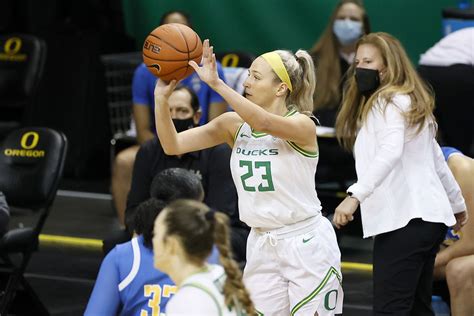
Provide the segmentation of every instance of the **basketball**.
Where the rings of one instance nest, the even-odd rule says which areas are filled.
[[[145,40],[142,51],[143,55],[143,60],[149,71],[154,75],[164,81],[168,82],[172,80],[181,80],[192,74],[195,70],[187,63],[192,60],[199,64],[202,56],[202,43],[199,35],[189,27],[183,24],[174,23],[170,23],[159,26],[150,33]]]

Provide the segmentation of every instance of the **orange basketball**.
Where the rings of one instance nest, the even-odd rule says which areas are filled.
[[[192,60],[199,64],[202,56],[202,42],[198,35],[189,27],[185,25],[176,23],[168,23],[160,26],[152,31],[145,40],[142,51],[144,62],[150,72],[161,79],[168,82],[172,80],[180,80],[185,78],[194,72],[194,69],[187,63]]]

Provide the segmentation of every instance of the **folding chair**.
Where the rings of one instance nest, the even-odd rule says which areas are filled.
[[[101,60],[105,68],[107,101],[108,105],[110,122],[110,127],[112,134],[110,153],[111,166],[118,152],[137,143],[136,136],[135,123],[132,117],[132,86],[133,76],[136,69],[142,62],[142,53],[140,52],[123,53],[106,55],[101,55]]]
[[[5,289],[0,295],[0,315],[6,315],[13,300],[18,290],[22,289],[32,298],[35,305],[36,314],[48,314],[47,310],[42,304],[23,275],[33,252],[38,249],[39,235],[49,214],[50,207],[54,200],[62,174],[67,150],[67,140],[64,134],[48,128],[33,127],[17,129],[8,134],[0,148],[0,190],[5,194],[8,203],[11,207],[29,210],[34,219],[31,227],[18,228],[8,231],[0,240],[0,270],[8,279]]]

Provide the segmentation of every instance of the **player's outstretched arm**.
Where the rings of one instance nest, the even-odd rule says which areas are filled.
[[[225,113],[212,121],[202,126],[189,129],[180,133],[177,133],[171,118],[168,102],[169,97],[178,83],[174,80],[167,84],[158,79],[155,89],[155,122],[157,134],[164,151],[169,155],[178,155],[211,147],[227,142],[231,147],[233,143],[233,135],[242,121],[236,113]]]
[[[221,95],[239,116],[255,130],[261,132],[267,133],[280,138],[292,141],[304,147],[308,146],[315,150],[316,136],[315,127],[313,121],[306,116],[300,115],[292,117],[285,117],[271,113],[241,95],[229,86],[217,76],[216,58],[208,39],[205,39],[203,46],[203,57],[201,66],[197,65],[194,61],[190,61],[188,65],[192,66],[203,82],[205,82],[214,90]]]

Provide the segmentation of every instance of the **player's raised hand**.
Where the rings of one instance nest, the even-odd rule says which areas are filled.
[[[162,80],[157,80],[154,91],[155,101],[163,98],[168,99],[176,87],[178,83],[176,80],[172,80],[172,81],[168,83]]]
[[[209,39],[205,39],[203,45],[203,52],[202,61],[200,67],[195,61],[189,61],[189,65],[196,71],[201,80],[205,82],[212,88],[218,83],[219,79],[217,70],[216,59],[212,46],[210,46]]]

